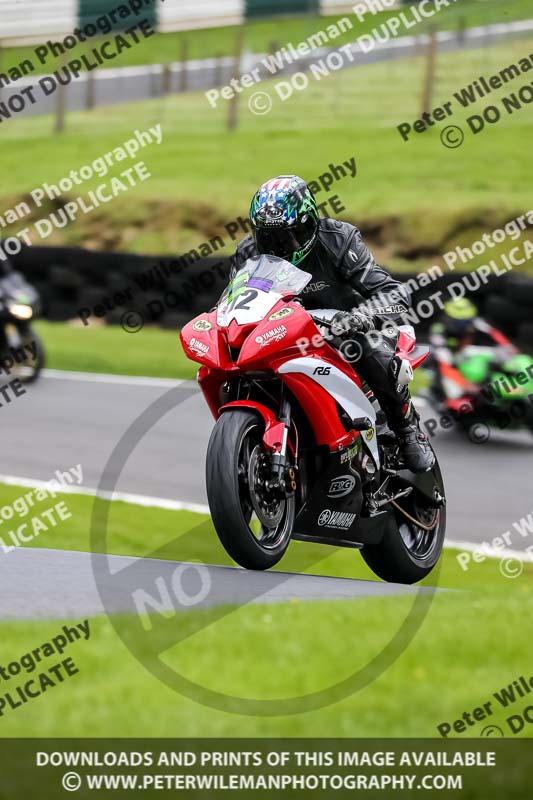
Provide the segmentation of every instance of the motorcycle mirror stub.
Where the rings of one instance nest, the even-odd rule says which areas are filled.
[[[369,417],[362,417],[360,418],[356,418],[352,420],[353,429],[357,431],[366,431],[373,428],[373,424]]]

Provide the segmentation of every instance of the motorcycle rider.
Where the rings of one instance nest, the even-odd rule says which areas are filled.
[[[509,346],[510,342],[505,336],[480,317],[476,305],[469,299],[465,297],[451,300],[444,304],[442,314],[439,320],[432,325],[430,333],[432,342],[437,346],[446,347],[453,361],[456,359],[467,346]]]
[[[467,297],[451,300],[444,304],[442,316],[430,328],[430,342],[435,361],[432,373],[432,392],[438,402],[444,400],[446,396],[442,372],[447,370],[459,388],[470,384],[481,385],[489,373],[489,360],[479,360],[469,361],[468,354],[471,347],[491,348],[494,354],[493,359],[502,362],[516,354],[516,350],[507,337],[480,317],[476,305]]]
[[[426,472],[434,466],[435,456],[427,438],[420,428],[419,419],[408,389],[396,381],[401,361],[395,355],[395,342],[390,336],[372,337],[365,336],[371,329],[403,324],[401,314],[407,312],[410,302],[409,292],[376,262],[357,228],[348,223],[319,216],[315,198],[304,180],[296,175],[282,175],[265,182],[254,195],[250,211],[252,233],[240,242],[232,259],[231,279],[249,258],[262,254],[275,255],[297,265],[304,263],[302,268],[313,274],[313,279],[299,296],[307,310],[322,308],[337,309],[339,313],[333,318],[333,322],[343,326],[347,334],[359,343],[361,356],[357,368],[372,390],[386,415],[389,426],[398,436],[405,465],[414,472]],[[364,310],[356,308],[364,301]]]

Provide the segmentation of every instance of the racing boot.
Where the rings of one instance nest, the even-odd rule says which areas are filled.
[[[410,395],[406,392],[408,398],[402,406],[402,417],[389,420],[390,426],[398,436],[400,443],[400,448],[406,467],[414,473],[423,473],[431,470],[435,463],[435,456],[426,434],[420,429],[419,416],[414,408]]]
[[[431,470],[435,462],[435,457],[427,436],[420,430],[418,414],[414,408],[408,387],[397,383],[399,361],[394,358],[394,348],[384,340],[379,347],[363,338],[362,342],[363,356],[358,363],[358,370],[365,379],[379,403],[386,416],[389,427],[399,439],[401,450],[406,467],[413,472],[423,472]]]

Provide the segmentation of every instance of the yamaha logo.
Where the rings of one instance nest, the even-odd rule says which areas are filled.
[[[190,339],[189,346],[190,348],[200,353],[207,354],[209,351],[209,346],[203,342],[193,337]]]
[[[329,509],[325,509],[320,514],[318,518],[318,526],[342,530],[348,530],[352,525],[356,517],[355,513],[333,511]]]
[[[283,325],[279,325],[268,331],[255,337],[255,342],[262,347],[274,341],[278,342],[282,340],[287,333],[287,328]]]
[[[318,519],[318,525],[321,526],[325,526],[328,522],[331,516],[331,511],[327,510],[323,510],[325,511],[322,511]]]

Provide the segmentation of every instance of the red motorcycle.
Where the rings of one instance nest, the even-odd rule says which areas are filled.
[[[445,500],[443,482],[438,464],[429,472],[415,475],[403,466],[397,440],[388,427],[374,395],[351,364],[325,339],[333,312],[326,310],[307,311],[297,299],[313,276],[277,257],[263,256],[249,260],[226,288],[215,310],[194,319],[181,330],[181,339],[186,355],[202,365],[197,379],[216,422],[208,445],[206,478],[208,501],[215,529],[228,554],[242,567],[258,570],[268,569],[280,561],[292,539],[360,549],[365,561],[382,580],[411,584],[424,578],[436,564],[442,549],[445,532]],[[404,362],[402,374],[411,374],[430,352],[417,346],[413,337],[402,331],[398,341],[398,353]]]

